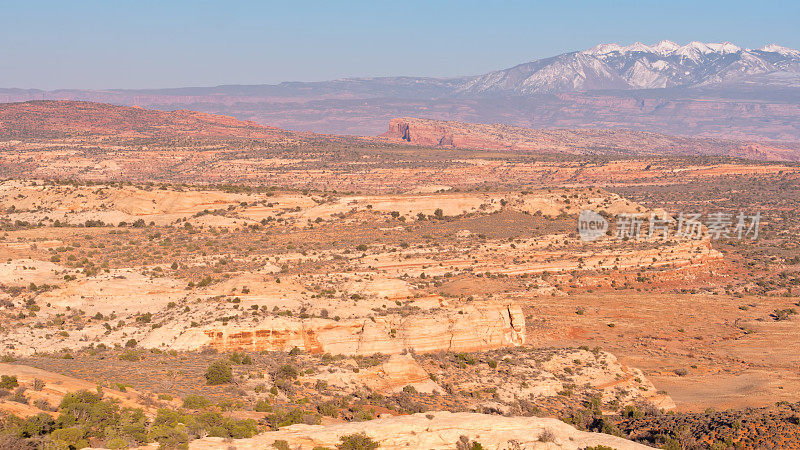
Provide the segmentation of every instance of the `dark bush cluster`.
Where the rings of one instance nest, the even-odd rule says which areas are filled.
[[[58,409],[59,414],[54,418],[44,413],[24,419],[9,414],[0,419],[0,434],[5,442],[13,442],[15,448],[53,448],[76,449],[88,447],[91,439],[93,446],[98,441],[108,448],[125,448],[141,445],[156,441],[164,448],[185,448],[190,440],[206,435],[227,438],[250,438],[259,432],[255,421],[231,419],[216,411],[205,411],[195,414],[165,409],[159,409],[156,416],[151,423],[140,408],[120,407],[118,401],[104,399],[101,391],[95,392],[82,390],[64,395]]]

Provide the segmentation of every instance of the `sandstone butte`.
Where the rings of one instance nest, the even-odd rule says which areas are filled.
[[[526,340],[524,315],[520,306],[509,302],[487,301],[470,303],[456,308],[406,316],[382,316],[339,320],[317,318],[304,320],[281,317],[268,318],[251,327],[229,326],[210,328],[192,328],[177,337],[171,347],[180,350],[193,350],[207,346],[222,351],[288,351],[295,347],[310,353],[324,353],[353,355],[394,354],[410,351],[423,353],[441,351],[468,352],[480,351],[524,344]]]
[[[721,155],[754,159],[800,161],[800,149],[797,145],[729,140],[715,140],[665,135],[651,132],[608,129],[535,129],[499,124],[480,124],[406,117],[391,119],[388,131],[380,136],[391,142],[406,143],[426,147],[476,149],[534,153],[559,153],[585,155],[603,154],[612,155],[655,155],[659,156],[680,155]]]
[[[380,444],[380,449],[454,449],[462,435],[485,448],[509,449],[566,449],[575,450],[593,446],[602,445],[619,450],[651,449],[649,447],[607,434],[580,431],[565,423],[553,418],[521,417],[509,417],[471,413],[455,413],[440,411],[402,416],[385,417],[367,422],[355,422],[327,425],[292,425],[277,431],[264,433],[249,439],[240,439],[226,442],[221,438],[204,438],[191,441],[188,448],[198,450],[225,448],[234,448],[241,450],[270,448],[275,441],[284,440],[293,448],[311,449],[317,446],[336,448],[341,436],[359,433],[364,433]],[[549,434],[552,438],[539,440],[543,433]],[[154,444],[144,448],[158,448]]]

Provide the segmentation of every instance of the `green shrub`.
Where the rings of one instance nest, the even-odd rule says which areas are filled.
[[[372,450],[379,447],[378,443],[364,433],[359,433],[357,434],[345,435],[340,437],[340,444],[337,445],[337,449],[342,450]]]
[[[290,450],[291,448],[286,440],[277,440],[272,443],[272,447],[273,447],[278,450]]]
[[[140,356],[138,352],[134,350],[130,349],[128,349],[121,353],[118,358],[121,360],[126,361],[134,362],[140,360]]]
[[[201,395],[193,394],[188,394],[183,400],[183,407],[189,409],[202,409],[210,406],[211,402],[209,399]]]
[[[230,362],[233,364],[237,364],[248,365],[252,364],[252,359],[250,355],[234,352],[229,355]]]
[[[254,409],[257,412],[270,412],[272,411],[272,407],[269,401],[265,399],[256,402]]]
[[[108,440],[105,444],[106,448],[115,450],[120,449],[125,449],[129,448],[128,442],[121,438],[117,437]]]
[[[271,429],[277,429],[281,427],[297,424],[320,424],[320,419],[317,414],[298,408],[292,408],[290,409],[279,409],[265,418]]]
[[[195,415],[164,409],[159,409],[151,427],[151,438],[165,447],[169,446],[163,442],[168,442],[171,448],[182,446],[190,437],[194,438],[206,434],[213,437],[218,437],[239,439],[252,437],[259,432],[256,422],[252,420],[238,420],[222,416],[218,411],[206,411]]]
[[[465,353],[457,353],[455,356],[457,360],[467,364],[472,365],[476,364],[476,359],[470,355]]]
[[[26,438],[41,436],[52,432],[55,428],[55,421],[49,414],[41,413],[20,421],[14,434],[18,435],[19,437]]]
[[[206,371],[205,376],[208,385],[216,385],[230,383],[233,379],[232,369],[230,363],[224,360],[218,360],[210,365]]]
[[[296,379],[299,374],[298,370],[293,366],[287,364],[282,366],[275,372],[275,378],[281,380]]]
[[[18,387],[18,381],[15,375],[8,376],[10,375],[2,375],[0,378],[0,388],[5,389],[12,389]]]
[[[318,412],[323,415],[335,418],[339,416],[338,415],[339,409],[335,401],[330,401],[318,405],[317,408]]]
[[[100,389],[96,392],[83,390],[66,394],[60,403],[60,413],[55,420],[43,413],[24,420],[12,415],[5,416],[0,422],[5,435],[18,439],[42,438],[46,448],[63,449],[83,448],[95,441],[103,443],[109,448],[124,448],[143,445],[154,440],[160,444],[160,448],[187,448],[189,440],[206,435],[238,439],[251,437],[259,432],[255,421],[229,418],[216,411],[206,411],[197,415],[164,409],[159,409],[148,430],[148,419],[141,409],[121,408],[118,400],[104,400]],[[14,443],[11,448],[22,448]]]
[[[57,429],[50,434],[50,437],[55,447],[55,448],[76,449],[84,448],[89,446],[86,430],[81,427],[69,427],[67,428]]]
[[[149,435],[150,439],[159,443],[160,448],[173,449],[184,449],[188,448],[189,437],[185,425],[177,423],[173,426],[164,425],[164,424],[152,426]]]

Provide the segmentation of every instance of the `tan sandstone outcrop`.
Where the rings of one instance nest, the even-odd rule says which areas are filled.
[[[373,391],[383,394],[389,394],[402,391],[406,386],[412,386],[417,392],[431,393],[435,391],[444,392],[444,390],[432,380],[428,372],[415,360],[411,354],[394,354],[385,362],[377,366],[355,371],[339,367],[335,369],[321,371],[315,375],[304,377],[303,381],[315,382],[319,380],[325,381],[328,386],[344,389],[360,389],[365,387]]]
[[[420,352],[448,351],[471,352],[525,344],[525,318],[520,306],[506,302],[475,302],[422,314],[379,316],[337,321],[319,318],[303,320],[284,317],[270,317],[252,326],[233,325],[210,328],[193,328],[180,335],[173,344],[172,348],[186,350],[211,347],[221,351],[243,350],[252,351],[288,351],[295,347],[310,353],[322,353],[360,355],[380,353],[385,354],[398,354],[406,350]]]
[[[277,440],[285,440],[291,448],[313,449],[316,445],[335,449],[341,436],[363,432],[379,443],[381,449],[454,449],[461,436],[466,436],[469,440],[480,443],[485,449],[580,449],[592,446],[603,445],[619,450],[651,448],[621,438],[605,434],[579,431],[563,422],[552,418],[520,417],[508,417],[470,413],[434,412],[384,418],[365,422],[354,422],[331,425],[293,425],[274,432],[264,433],[253,438],[224,442],[222,438],[204,438],[190,442],[189,448],[199,450],[225,448],[234,448],[241,450],[269,448]],[[539,441],[539,437],[548,430],[553,438],[548,442]]]

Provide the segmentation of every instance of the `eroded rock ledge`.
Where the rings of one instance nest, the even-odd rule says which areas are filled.
[[[426,352],[445,351],[466,352],[481,351],[524,344],[526,340],[524,315],[520,306],[509,302],[477,302],[441,310],[405,316],[392,315],[344,320],[338,321],[318,318],[303,320],[284,317],[271,317],[249,327],[238,325],[189,329],[178,337],[171,347],[182,350],[192,350],[209,347],[222,351],[246,350],[251,351],[288,351],[295,347],[310,353],[322,353],[364,355],[379,353],[386,354],[397,354],[405,351]]]

